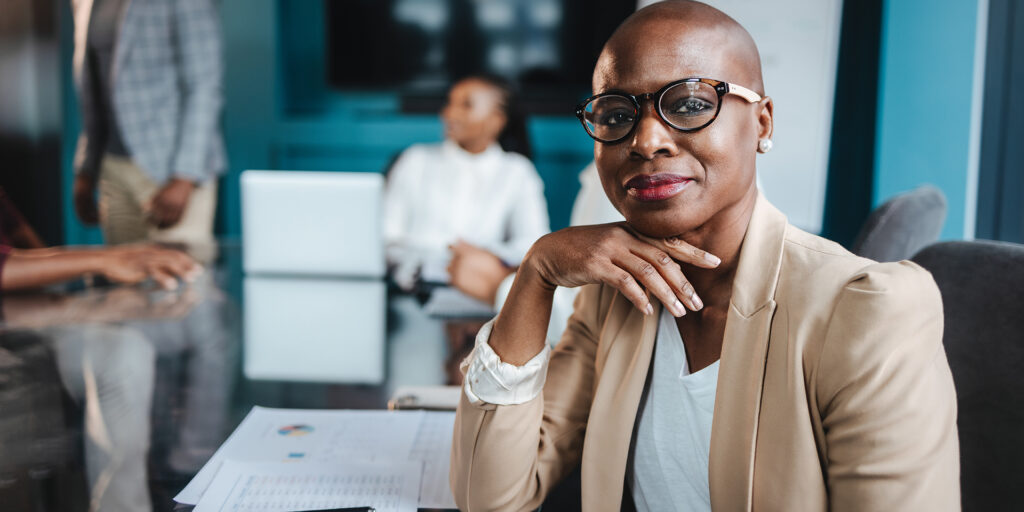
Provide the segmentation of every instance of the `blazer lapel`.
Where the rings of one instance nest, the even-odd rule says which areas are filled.
[[[724,335],[712,427],[709,467],[709,482],[712,508],[716,510],[750,510],[752,502],[753,465],[765,367],[772,320],[776,307],[774,299],[781,261],[787,221],[785,216],[759,195],[742,246]]]
[[[615,333],[609,346],[609,352],[601,372],[601,378],[594,395],[590,416],[601,420],[588,423],[584,446],[582,464],[582,510],[618,510],[621,504],[627,459],[637,413],[651,361],[660,311],[660,304],[651,315],[643,315],[621,296],[616,296],[615,310],[609,313],[605,332]]]

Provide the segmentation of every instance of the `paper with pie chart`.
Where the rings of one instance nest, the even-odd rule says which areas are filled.
[[[447,460],[454,414],[418,411],[309,410],[272,409],[255,406],[242,422],[193,479],[174,499],[180,503],[195,505],[213,480],[224,461],[269,463],[274,462],[352,463],[421,461],[425,466],[420,506],[455,506],[447,487]],[[430,436],[437,439],[436,446],[424,447],[422,440]],[[444,478],[431,478],[442,472]],[[443,435],[436,433],[446,429]]]

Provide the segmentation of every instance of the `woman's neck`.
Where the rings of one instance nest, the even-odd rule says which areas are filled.
[[[454,141],[458,147],[471,154],[477,155],[483,153],[491,146],[492,142],[486,141],[482,142],[474,141],[464,142]]]
[[[758,195],[757,188],[752,188],[743,198],[720,212],[699,228],[692,232],[681,235],[682,239],[694,246],[720,258],[722,263],[714,269],[706,269],[688,265],[683,266],[684,273],[706,305],[726,306],[731,297],[732,285],[738,265],[741,248],[753,211]]]

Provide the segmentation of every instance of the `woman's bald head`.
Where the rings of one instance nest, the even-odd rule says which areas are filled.
[[[613,34],[604,47],[595,69],[593,86],[595,93],[601,91],[608,80],[621,73],[630,72],[631,62],[638,53],[664,54],[686,59],[697,68],[706,69],[705,74],[692,75],[719,79],[743,85],[764,96],[764,90],[759,53],[753,38],[739,23],[721,11],[704,3],[687,0],[665,0],[641,9],[626,19]]]
[[[763,96],[755,103],[736,95],[719,93],[714,121],[694,131],[682,131],[664,121],[662,99],[641,102],[629,134],[614,143],[595,142],[595,159],[607,196],[635,229],[649,236],[663,237],[714,229],[715,219],[724,219],[752,204],[757,195],[755,180],[756,156],[760,139],[771,139],[773,108],[771,98],[765,97],[757,48],[749,34],[735,20],[708,5],[692,1],[666,0],[633,13],[616,31],[604,47],[593,75],[594,94],[617,92],[639,97],[662,90],[666,85],[687,78],[713,79],[748,88]],[[686,184],[669,196],[641,195],[638,191],[645,180],[669,180]],[[689,112],[687,103],[669,105],[675,112]]]

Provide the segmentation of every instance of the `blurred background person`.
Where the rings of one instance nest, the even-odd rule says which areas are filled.
[[[35,288],[72,280],[94,274],[103,276],[112,281],[132,284],[152,279],[166,289],[177,288],[179,278],[190,282],[202,271],[201,267],[189,256],[179,251],[150,244],[97,248],[47,247],[0,187],[0,290],[4,291]]]
[[[79,218],[86,224],[100,223],[107,243],[117,244],[149,240],[183,243],[200,259],[210,260],[215,250],[212,235],[216,201],[216,178],[226,167],[225,149],[218,124],[222,105],[222,43],[217,9],[210,0],[72,0],[75,29],[74,73],[83,123],[75,158],[74,205]],[[101,197],[97,209],[96,189]]]
[[[511,85],[502,79],[483,74],[461,79],[451,88],[441,115],[445,128],[445,141],[440,144],[417,144],[405,150],[396,161],[389,172],[385,203],[385,230],[388,263],[392,266],[395,282],[404,289],[411,289],[417,280],[449,282],[444,270],[450,261],[454,265],[448,269],[452,282],[503,279],[520,260],[534,241],[550,230],[542,182],[531,160],[524,117],[518,110]],[[471,260],[477,257],[498,261],[504,270],[498,276],[478,275]],[[472,254],[472,258],[458,258],[463,253]]]

